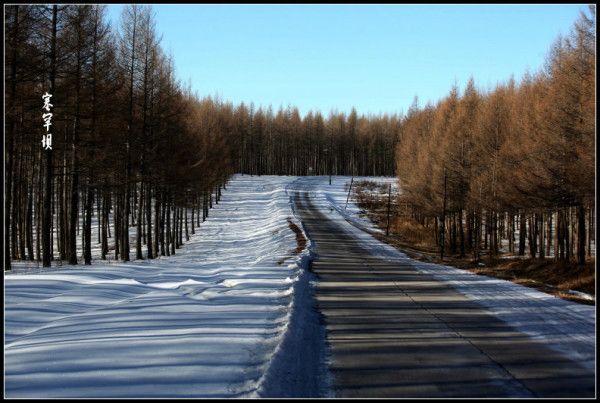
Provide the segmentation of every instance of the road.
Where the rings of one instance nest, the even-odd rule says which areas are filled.
[[[335,396],[344,398],[379,397],[595,397],[595,376],[576,362],[550,349],[540,340],[536,340],[516,330],[445,283],[418,272],[411,265],[388,261],[376,256],[363,241],[344,229],[312,203],[310,183],[293,195],[296,211],[315,247],[316,256],[311,268],[318,278],[316,290],[317,306],[325,321],[330,355],[329,367]]]

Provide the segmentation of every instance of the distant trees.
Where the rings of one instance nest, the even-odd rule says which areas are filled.
[[[546,68],[537,74],[526,74],[519,86],[512,79],[487,93],[478,92],[472,79],[461,97],[454,87],[449,95],[435,106],[429,105],[423,109],[413,106],[401,124],[402,135],[397,148],[397,171],[405,199],[412,207],[414,216],[426,226],[432,221],[435,240],[439,244],[438,228],[445,228],[447,245],[452,252],[464,255],[469,250],[477,260],[481,249],[487,249],[491,258],[499,252],[501,239],[508,239],[508,250],[523,255],[528,242],[530,256],[544,258],[552,254],[556,259],[565,260],[575,259],[583,265],[593,237],[595,144],[595,8],[590,7],[589,12],[582,14],[568,38],[557,40],[549,56]],[[444,174],[447,179],[446,201],[443,195]]]
[[[237,172],[255,175],[267,174],[290,175],[393,175],[395,171],[394,149],[399,139],[401,118],[397,115],[369,116],[359,116],[354,109],[348,114],[333,112],[326,118],[319,112],[310,112],[302,118],[297,108],[291,107],[273,112],[271,108],[255,110],[253,105],[248,106],[241,104],[233,110],[234,126],[228,137],[228,141],[231,146],[231,158]]]

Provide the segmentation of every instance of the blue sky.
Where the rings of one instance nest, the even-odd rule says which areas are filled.
[[[428,101],[434,102],[446,95],[455,82],[463,89],[471,74],[480,88],[488,88],[514,74],[517,81],[526,70],[535,71],[542,67],[549,48],[559,34],[566,34],[585,5],[488,5],[484,6],[430,5],[425,6],[407,5],[164,5],[153,5],[163,48],[174,56],[177,77],[184,82],[191,80],[192,88],[202,95],[218,95],[224,100],[273,107],[296,105],[303,115],[310,110],[319,110],[326,114],[332,109],[347,112],[354,106],[359,113],[394,113],[407,110],[417,94],[422,105]],[[108,16],[114,23],[118,21],[122,5],[108,5]]]

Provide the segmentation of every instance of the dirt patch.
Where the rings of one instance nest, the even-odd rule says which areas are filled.
[[[294,249],[294,254],[298,254],[304,250],[306,246],[306,239],[301,229],[288,217],[287,219],[289,228],[294,232],[296,236],[297,246],[295,250]]]
[[[290,257],[296,255],[300,253],[305,249],[307,241],[301,229],[292,221],[290,217],[288,217],[287,220],[289,228],[295,233],[297,246],[291,253]],[[280,266],[288,257],[288,255],[277,262]]]

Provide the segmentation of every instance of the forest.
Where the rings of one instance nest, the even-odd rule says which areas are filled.
[[[401,119],[398,115],[369,116],[331,112],[326,119],[318,112],[310,112],[302,118],[297,108],[256,108],[252,105],[236,105],[198,95],[176,78],[173,58],[163,50],[151,6],[129,5],[124,8],[118,28],[110,25],[103,5],[10,5],[5,8],[5,212],[4,231],[5,269],[10,269],[12,260],[38,261],[46,268],[54,261],[91,264],[93,245],[100,244],[102,260],[109,255],[124,261],[130,260],[131,241],[135,239],[135,260],[173,254],[206,217],[231,174],[322,175],[326,174],[393,175],[395,171],[394,151],[399,138]],[[97,239],[92,239],[92,225],[97,225]],[[78,238],[82,247],[78,256]]]
[[[525,74],[518,84],[512,79],[484,92],[470,79],[461,95],[456,84],[443,100],[420,108],[417,97],[407,113],[375,116],[331,111],[327,117],[314,110],[302,117],[296,107],[264,108],[201,97],[176,79],[174,61],[162,48],[151,6],[126,5],[118,27],[110,26],[102,5],[12,5],[5,8],[5,268],[9,270],[12,260],[40,261],[46,267],[54,260],[91,264],[92,243],[101,244],[102,258],[130,260],[131,227],[135,233],[135,260],[172,254],[200,224],[232,174],[399,176],[405,217],[428,229],[441,251],[479,258],[482,250],[497,256],[502,239],[509,239],[509,253],[584,262],[594,240],[595,166],[595,8],[583,13],[568,36],[556,40],[541,71]],[[93,216],[99,238],[91,240]],[[82,244],[82,256],[77,255],[77,236]]]
[[[175,251],[181,242],[182,218],[188,210],[207,205],[205,201],[212,190],[221,186],[231,172],[222,137],[217,133],[201,132],[208,129],[198,124],[203,112],[203,105],[174,80],[173,61],[161,50],[150,8],[135,5],[125,8],[119,36],[107,25],[104,7],[95,5],[16,5],[6,7],[5,22],[6,154],[5,267],[10,269],[10,259],[42,260],[43,266],[49,266],[54,258],[77,264],[76,237],[81,234],[84,263],[90,264],[92,214],[96,211],[103,258],[108,253],[109,217],[113,219],[114,255],[126,261],[130,259],[129,226],[137,227],[136,259],[142,258],[141,238],[145,239],[147,258]],[[45,111],[50,112],[51,123],[42,118]],[[43,94],[51,101],[44,111]]]
[[[472,78],[461,95],[455,85],[446,97],[434,105],[429,104],[422,108],[415,102],[402,121],[396,157],[397,172],[402,192],[399,202],[405,206],[402,212],[406,219],[427,228],[441,251],[463,257],[469,253],[478,261],[482,250],[488,251],[490,257],[498,256],[501,239],[508,239],[508,253],[542,259],[552,256],[557,260],[585,263],[586,255],[591,256],[595,228],[595,8],[590,6],[588,12],[582,12],[568,35],[557,39],[551,48],[544,68],[535,73],[526,73],[518,85],[513,78],[487,91],[478,90]]]

